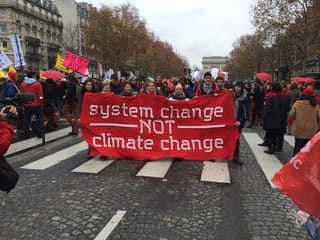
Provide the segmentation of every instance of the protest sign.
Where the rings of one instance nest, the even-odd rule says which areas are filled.
[[[299,153],[298,153],[277,172],[271,180],[278,189],[283,193],[289,196],[297,205],[300,209],[309,214],[320,218],[320,163],[319,159],[320,151],[320,133],[318,133],[303,147]]]
[[[89,60],[76,54],[69,51],[66,51],[63,63],[63,65],[81,74],[85,74],[86,70],[87,69],[89,64]]]
[[[14,55],[14,63],[15,67],[20,67],[25,66],[25,63],[22,49],[19,36],[18,34],[15,34],[10,36],[12,46]]]
[[[139,160],[148,159],[158,159],[162,157],[178,157],[192,160],[233,159],[236,142],[239,137],[239,131],[235,124],[232,93],[228,91],[217,96],[203,96],[187,101],[171,101],[161,96],[142,94],[130,97],[125,97],[110,93],[86,93],[82,107],[80,122],[83,136],[90,146],[92,155],[98,154],[120,158],[126,158]]]
[[[0,49],[0,70],[2,70],[10,66],[12,63],[11,61],[4,52]]]
[[[57,53],[56,65],[55,63],[55,68],[61,71],[68,73],[72,73],[73,71],[74,70],[70,69],[67,67],[63,65],[64,59],[64,57],[58,54]]]

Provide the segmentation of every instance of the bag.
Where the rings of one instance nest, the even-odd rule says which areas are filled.
[[[313,216],[309,216],[308,220],[307,221],[304,226],[309,234],[311,236],[313,240],[320,240],[320,220],[316,218]]]
[[[0,190],[4,191],[8,193],[15,187],[17,183],[19,178],[19,174],[9,165],[4,156],[1,156],[0,159]]]

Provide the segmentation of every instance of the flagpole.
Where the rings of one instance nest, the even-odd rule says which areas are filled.
[[[16,32],[15,34],[15,40],[17,47],[18,54],[20,63],[20,68],[22,72],[22,79],[24,79],[24,68],[22,64],[22,60],[20,51],[18,43],[18,37],[17,39],[18,34]]]

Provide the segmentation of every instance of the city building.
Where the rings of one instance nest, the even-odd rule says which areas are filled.
[[[219,69],[219,71],[223,71],[224,67],[226,66],[226,62],[228,58],[227,57],[219,56],[210,56],[206,57],[203,57],[202,60],[202,69],[205,71],[209,71],[215,68]]]
[[[54,3],[48,0],[0,0],[0,45],[9,58],[13,61],[14,57],[13,51],[10,40],[10,36],[14,34],[19,34],[23,53],[26,65],[25,65],[24,69],[37,71],[41,69],[51,69],[55,64],[57,54],[60,50],[62,39],[63,24],[61,19],[62,17]]]
[[[77,2],[73,0],[53,0],[58,9],[62,16],[62,21],[64,26],[63,37],[63,44],[64,48],[63,51],[68,50],[87,58],[91,61],[88,69],[90,74],[94,74],[98,72],[97,61],[91,56],[87,46],[85,44],[85,36],[83,31],[88,25],[90,16],[90,12],[94,9],[93,5],[85,2]]]

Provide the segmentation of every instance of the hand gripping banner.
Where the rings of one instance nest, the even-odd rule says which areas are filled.
[[[318,218],[320,218],[320,163],[319,159],[320,153],[320,132],[314,136],[302,149],[273,176],[272,181],[279,190],[291,198],[297,205],[300,209],[309,214]]]
[[[192,160],[233,159],[236,142],[239,137],[239,132],[235,124],[235,118],[232,93],[228,91],[218,96],[202,96],[192,100],[180,101],[173,101],[160,96],[141,94],[130,97],[125,97],[110,93],[86,93],[82,107],[80,122],[83,137],[91,147],[90,155],[93,156],[98,154],[118,158],[140,160],[148,159],[155,160],[164,157],[177,157]]]

